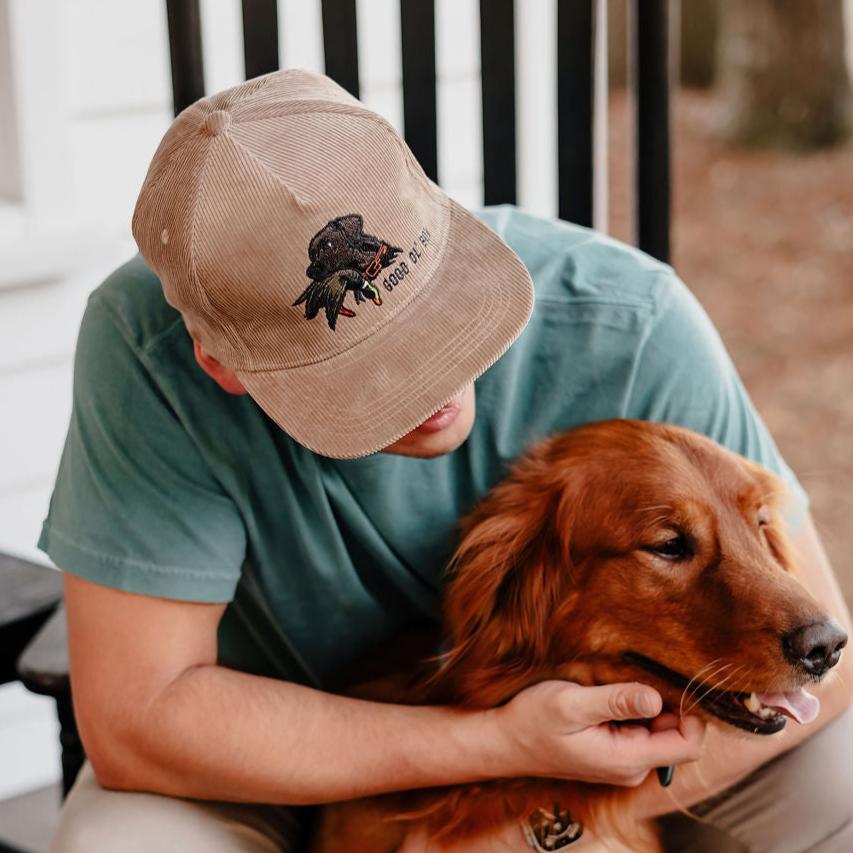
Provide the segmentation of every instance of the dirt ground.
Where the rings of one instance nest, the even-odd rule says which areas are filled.
[[[673,264],[680,275],[699,298],[717,326],[755,402],[784,455],[811,496],[813,514],[849,603],[853,606],[853,144],[812,154],[747,151],[729,147],[714,135],[717,107],[713,95],[682,91],[673,104],[674,157]],[[611,233],[630,240],[630,184],[627,110],[624,97],[617,92],[611,100]]]

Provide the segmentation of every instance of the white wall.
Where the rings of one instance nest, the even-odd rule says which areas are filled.
[[[46,508],[69,416],[71,363],[76,333],[86,296],[114,266],[135,252],[129,229],[131,211],[148,162],[172,115],[164,0],[0,0],[0,429],[0,549],[43,560],[34,545]],[[464,205],[481,202],[482,182],[478,0],[437,0],[437,41],[440,183]],[[548,214],[556,213],[553,46],[543,37],[554,21],[555,0],[536,0],[518,20],[520,199],[526,207]],[[12,685],[0,688],[0,798],[55,780],[58,774],[55,725],[50,702]],[[393,37],[380,47],[370,34],[377,19],[385,32],[399,32],[399,0],[358,0],[362,100],[402,129],[401,59]],[[240,0],[201,0],[207,91],[223,89],[243,79]],[[280,45],[284,65],[323,70],[319,0],[280,0]]]

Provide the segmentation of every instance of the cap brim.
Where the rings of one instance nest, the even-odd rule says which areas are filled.
[[[423,291],[384,326],[357,345],[329,359],[299,367],[257,372],[238,371],[239,380],[263,410],[296,441],[318,454],[335,458],[356,458],[381,450],[418,426],[486,370],[509,348],[528,322],[533,306],[533,286],[528,272],[513,250],[480,220],[450,198],[450,220],[445,254]]]

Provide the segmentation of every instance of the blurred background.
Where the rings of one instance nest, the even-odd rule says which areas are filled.
[[[853,0],[671,0],[669,8],[672,145],[671,263],[709,311],[783,453],[812,497],[812,509],[849,601],[853,601],[853,496],[853,161],[850,74],[853,57]],[[0,0],[0,551],[44,562],[34,545],[46,508],[69,416],[73,347],[86,296],[113,268],[136,252],[130,234],[130,214],[151,155],[173,116],[166,4],[160,0]],[[467,207],[484,202],[480,6],[477,0],[435,0],[437,180]],[[538,214],[557,216],[556,0],[514,0],[517,203]],[[12,683],[0,687],[0,809],[0,839],[42,850],[56,809],[59,747],[53,702]],[[634,120],[626,0],[595,0],[597,31],[597,78],[595,227],[634,243]],[[357,0],[356,13],[360,98],[404,131],[399,0]],[[200,0],[205,86],[211,93],[245,79],[240,0]],[[279,0],[277,27],[281,64],[325,71],[322,0]]]

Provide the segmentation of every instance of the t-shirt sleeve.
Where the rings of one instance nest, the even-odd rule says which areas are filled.
[[[807,494],[781,455],[766,426],[754,406],[719,335],[702,307],[685,285],[672,274],[665,274],[662,279],[658,308],[636,363],[627,416],[681,425],[706,435],[725,447],[762,465],[779,476],[789,489],[783,509],[790,533],[796,531],[806,516],[809,504]]]
[[[235,504],[222,490],[146,366],[144,354],[105,303],[96,296],[91,299],[84,314],[75,356],[72,416],[47,517],[38,544],[59,568],[97,583],[137,593],[189,601],[227,602],[233,597],[246,547],[245,527]]]

